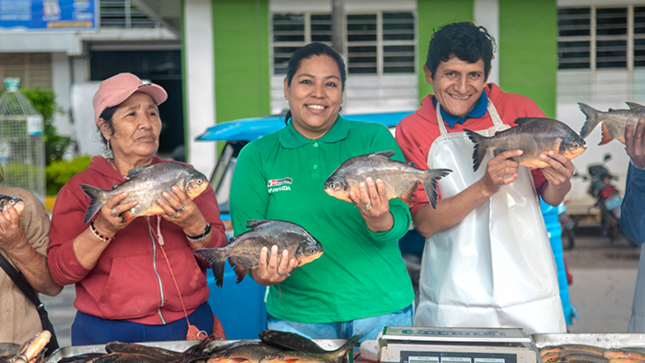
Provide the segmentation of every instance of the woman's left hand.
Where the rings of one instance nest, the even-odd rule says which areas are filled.
[[[170,192],[162,192],[163,199],[157,199],[157,203],[165,212],[161,217],[183,228],[186,235],[198,235],[202,233],[206,227],[206,221],[199,209],[188,195],[177,187],[173,186]]]
[[[390,230],[394,223],[392,215],[389,209],[389,202],[384,183],[378,178],[375,184],[371,177],[367,177],[365,182],[360,183],[359,188],[360,197],[354,191],[350,191],[349,197],[359,209],[361,215],[365,220],[368,227],[372,232],[382,232]]]

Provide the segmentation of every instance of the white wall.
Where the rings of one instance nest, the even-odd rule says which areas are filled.
[[[186,101],[188,133],[188,145],[186,145],[188,157],[187,161],[204,174],[210,175],[216,163],[216,142],[201,142],[195,141],[196,137],[201,134],[209,127],[215,125],[216,121],[215,117],[214,56],[211,0],[184,0],[184,15],[186,20],[184,27],[186,80]]]
[[[499,40],[499,4],[498,0],[474,0],[473,8],[474,24],[485,27],[491,36],[495,39],[497,46],[494,53],[494,57],[491,63],[491,72],[487,81],[494,83],[499,84],[499,66],[500,62],[499,55],[499,49],[500,45]]]
[[[59,134],[63,135],[74,136],[74,130],[72,121],[70,116],[71,102],[71,59],[64,53],[60,52],[52,53],[52,84],[53,90],[56,95],[56,103],[62,107],[63,114],[56,113],[54,117],[54,124]]]

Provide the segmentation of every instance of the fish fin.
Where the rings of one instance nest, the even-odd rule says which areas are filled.
[[[523,124],[534,120],[538,118],[534,117],[519,117],[521,118],[517,118],[514,122],[516,125],[520,126]]]
[[[340,361],[342,357],[345,357],[348,351],[355,347],[361,346],[358,341],[363,335],[362,333],[353,336],[348,340],[339,348],[331,352],[331,356],[334,357],[333,361]]]
[[[586,115],[586,120],[581,129],[579,135],[583,138],[589,137],[588,136],[598,124],[599,123],[598,114],[602,112],[584,103],[578,103],[579,109]]]
[[[414,181],[412,185],[401,195],[399,196],[400,198],[404,202],[409,206],[410,206],[412,202],[413,194],[416,190],[418,187],[419,183],[418,181]]]
[[[132,212],[128,210],[129,211],[124,212],[121,214],[122,220],[123,223],[127,223],[135,218],[135,217]]]
[[[141,172],[146,169],[154,165],[155,164],[150,164],[152,165],[148,165],[135,168],[131,169],[125,177],[124,177],[126,180],[131,179],[135,177]]]
[[[415,167],[414,162],[408,162],[408,165],[412,167]]]
[[[192,253],[198,256],[210,263],[213,274],[216,282],[216,286],[221,288],[223,284],[224,275],[225,263],[227,257],[227,251],[225,247],[218,248],[211,248],[197,249]]]
[[[240,266],[241,265],[236,265],[233,269],[237,277],[237,281],[236,282],[237,284],[241,283],[247,274],[249,270]]]
[[[96,187],[87,184],[83,184],[79,186],[83,191],[91,200],[85,214],[84,224],[87,224],[92,218],[100,209],[104,203],[100,201],[102,194],[106,191]]]
[[[599,145],[603,145],[608,143],[613,140],[613,137],[611,137],[607,128],[604,123],[602,126],[602,139]]]
[[[116,184],[114,185],[112,185],[111,190],[114,190],[120,185]]]
[[[246,227],[249,228],[254,229],[264,224],[269,222],[269,220],[250,220],[246,222]]]
[[[453,171],[449,169],[430,169],[425,172],[421,181],[423,185],[430,204],[434,208],[436,208],[438,198],[437,185],[437,181],[448,174]]]
[[[395,155],[396,153],[396,152],[391,150],[388,150],[384,151],[380,151],[370,154],[370,158],[372,156],[386,157],[385,158],[389,159]]]
[[[483,136],[473,131],[468,129],[464,129],[464,130],[469,138],[474,144],[473,159],[473,170],[477,171],[486,155],[487,148],[486,143],[486,137]]]
[[[634,102],[625,102],[628,106],[630,110],[637,110],[641,108],[645,108],[645,106],[639,104]]]

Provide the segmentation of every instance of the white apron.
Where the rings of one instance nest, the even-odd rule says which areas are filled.
[[[414,326],[439,327],[519,327],[529,334],[567,332],[559,291],[556,266],[530,170],[520,165],[517,179],[509,185],[502,186],[499,191],[469,214],[458,224],[426,240],[420,278],[420,300],[415,316]],[[441,134],[431,146],[428,158],[429,168],[448,168],[454,171],[437,182],[443,199],[456,195],[483,177],[490,155],[483,162],[477,172],[473,172],[473,144],[464,132],[448,134],[437,104],[437,117]],[[478,133],[488,136],[510,127],[502,122],[493,104],[489,100],[488,109],[495,126]]]

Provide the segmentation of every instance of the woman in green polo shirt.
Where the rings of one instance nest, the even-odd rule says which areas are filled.
[[[318,259],[294,270],[294,261],[283,258],[280,264],[276,263],[278,254],[276,245],[270,251],[262,250],[261,265],[250,273],[260,285],[270,286],[267,301],[268,329],[293,332],[312,338],[325,339],[344,338],[363,333],[362,340],[375,338],[384,326],[411,326],[413,321],[413,288],[398,246],[398,241],[408,230],[411,220],[408,208],[400,199],[387,200],[382,182],[369,179],[362,185],[361,196],[353,195],[354,204],[341,201],[324,193],[324,181],[344,161],[354,156],[385,150],[396,150],[396,160],[404,160],[398,145],[387,128],[379,124],[349,121],[339,116],[346,76],[344,63],[339,54],[324,44],[312,43],[296,51],[290,59],[284,85],[285,98],[289,101],[290,111],[286,118],[287,126],[281,130],[248,144],[239,155],[231,187],[230,205],[234,229],[237,235],[247,230],[246,220],[265,219],[290,221],[303,227],[322,243],[325,253]],[[264,262],[268,253],[270,257],[269,263]]]

